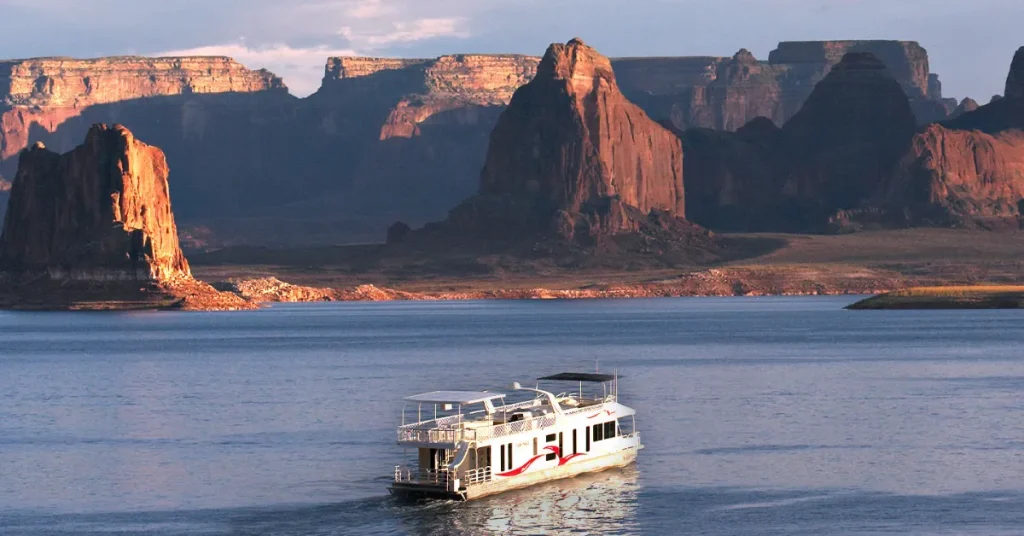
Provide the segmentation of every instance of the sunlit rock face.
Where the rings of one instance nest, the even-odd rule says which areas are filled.
[[[49,150],[39,144],[22,152],[19,159],[19,169],[10,192],[10,200],[3,232],[0,236],[0,266],[6,273],[73,280],[114,281],[118,280],[169,281],[191,278],[189,266],[179,247],[177,230],[170,204],[167,163],[163,152],[136,139],[132,133],[122,126],[95,125],[81,146],[63,155]]]
[[[452,222],[468,230],[486,233],[488,229],[499,235],[518,232],[533,233],[552,230],[568,239],[583,229],[587,235],[612,234],[635,231],[648,214],[656,211],[671,217],[685,217],[681,142],[621,94],[610,61],[577,38],[567,43],[551,45],[541,62],[535,78],[517,91],[494,127],[480,181],[479,194],[452,211]]]

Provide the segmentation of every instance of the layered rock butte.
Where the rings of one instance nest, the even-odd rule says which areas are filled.
[[[610,61],[577,38],[565,44],[553,44],[542,59],[534,79],[516,91],[508,108],[502,113],[492,133],[477,195],[453,209],[442,228],[459,236],[474,236],[491,240],[563,240],[591,247],[619,234],[666,235],[676,233],[685,240],[698,236],[709,246],[710,236],[684,221],[685,209],[682,169],[683,155],[680,141],[621,95]]]
[[[1016,52],[1006,83],[1005,97],[975,109],[947,122],[928,126],[916,135],[893,172],[867,206],[887,225],[926,225],[992,228],[1019,228],[1024,220],[1024,46]]]
[[[41,143],[21,153],[0,243],[1,304],[15,307],[30,303],[57,308],[89,301],[93,295],[129,296],[140,307],[152,298],[157,302],[170,300],[168,306],[210,308],[247,308],[245,302],[233,296],[225,296],[192,279],[188,263],[181,251],[170,201],[167,160],[161,151],[136,139],[132,133],[122,126],[96,125],[89,131],[84,144],[64,155],[47,150]]]

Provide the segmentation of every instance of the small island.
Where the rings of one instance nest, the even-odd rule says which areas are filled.
[[[1024,307],[1024,286],[1004,285],[978,285],[976,286],[950,286],[914,287],[890,292],[871,297],[849,305],[846,309],[857,310],[918,309],[1015,309]]]

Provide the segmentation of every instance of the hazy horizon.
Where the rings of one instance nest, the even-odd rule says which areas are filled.
[[[928,50],[932,72],[941,75],[944,97],[971,97],[985,104],[993,94],[1001,94],[1012,57],[1018,47],[1016,26],[1024,17],[1024,2],[1013,0],[978,0],[971,5],[921,0],[888,1],[876,0],[638,0],[626,7],[613,0],[521,0],[517,2],[452,0],[309,0],[288,5],[269,0],[176,1],[172,4],[155,0],[95,0],[87,4],[69,0],[0,0],[0,48],[3,59],[50,56],[93,57],[124,55],[160,56],[205,55],[231,56],[252,69],[265,68],[282,77],[295,95],[303,96],[317,90],[328,56],[430,57],[462,53],[509,53],[541,55],[549,44],[579,36],[607,56],[730,56],[743,47],[764,61],[779,41],[863,39],[915,40]]]

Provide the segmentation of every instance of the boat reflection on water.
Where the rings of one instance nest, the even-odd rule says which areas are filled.
[[[636,532],[638,528],[637,513],[638,473],[636,465],[557,481],[470,502],[443,501],[398,507],[401,530],[409,534],[453,535],[522,533],[526,534],[593,533],[623,534]]]

